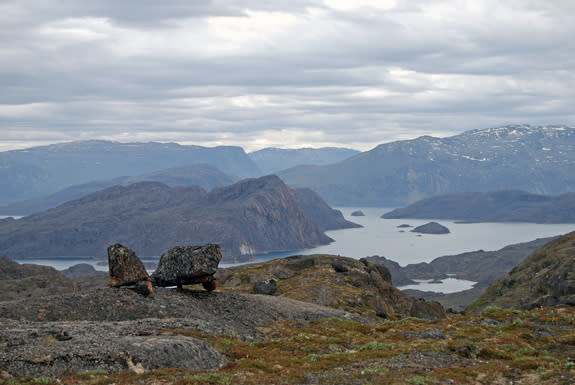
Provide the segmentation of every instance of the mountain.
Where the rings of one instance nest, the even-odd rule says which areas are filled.
[[[568,193],[557,196],[546,196],[520,191],[500,191],[496,192],[484,192],[449,194],[433,197],[416,202],[404,208],[396,209],[382,215],[382,218],[410,218],[447,219],[480,222],[525,222],[548,223],[575,223],[575,193]]]
[[[12,257],[54,256],[104,256],[109,245],[115,243],[125,244],[142,256],[159,255],[175,245],[216,243],[220,244],[226,256],[301,249],[329,243],[331,241],[301,209],[294,192],[274,175],[255,179],[246,179],[230,186],[214,188],[210,193],[199,187],[170,187],[157,182],[143,182],[125,186],[114,186],[63,204],[53,209],[16,220],[0,220],[0,254]]]
[[[215,187],[224,186],[229,185],[237,181],[237,178],[225,174],[213,166],[206,164],[194,164],[191,165],[168,169],[155,172],[134,177],[121,177],[109,180],[97,181],[71,186],[50,195],[17,202],[11,204],[0,208],[0,215],[15,215],[19,216],[28,215],[50,209],[70,200],[77,199],[94,192],[116,185],[126,185],[144,181],[154,181],[162,183],[172,187],[179,186],[199,186],[209,191]]]
[[[267,148],[247,154],[257,165],[264,174],[270,174],[299,165],[323,165],[341,161],[359,153],[359,151],[347,148],[326,147],[322,148],[309,148],[291,149]]]
[[[215,147],[187,146],[171,143],[121,143],[105,141],[80,141],[4,152],[0,152],[0,178],[3,182],[3,187],[0,191],[0,203],[5,204],[53,193],[67,187],[96,180],[106,180],[128,175],[139,175],[165,169],[199,163],[210,164],[228,174],[243,178],[256,176],[261,173],[257,166],[247,155],[242,148],[226,146]]]
[[[441,138],[426,136],[415,139],[382,144],[369,151],[361,153],[338,163],[320,166],[300,166],[279,172],[279,176],[289,185],[296,188],[309,187],[333,205],[382,206],[386,207],[403,205],[436,195],[472,191],[479,192],[518,189],[539,194],[556,195],[575,190],[575,127],[557,126],[514,126],[468,131],[456,136]]]
[[[543,306],[575,306],[575,232],[571,232],[548,243],[535,251],[521,263],[514,268],[502,279],[490,286],[484,294],[466,310],[472,311],[478,311],[488,306],[494,306],[508,308],[514,308],[531,309]]]
[[[303,211],[319,226],[322,231],[350,228],[358,228],[362,226],[345,219],[341,211],[332,208],[312,190],[305,188],[300,189],[294,189],[298,202]]]

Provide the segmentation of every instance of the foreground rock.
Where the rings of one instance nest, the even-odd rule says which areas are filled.
[[[307,256],[295,256],[262,263],[219,270],[216,276],[223,290],[247,293],[252,293],[258,283],[273,280],[277,282],[276,297],[286,297],[308,302],[341,309],[372,318],[392,318],[413,317],[435,319],[447,317],[445,311],[439,303],[417,300],[392,286],[389,270],[382,265],[363,260],[325,255],[311,255]]]
[[[134,251],[120,244],[114,244],[108,248],[109,274],[110,282],[110,286],[117,287],[135,285],[142,281],[150,282],[150,278],[143,264]]]
[[[105,370],[109,372],[128,370],[139,372],[155,368],[176,367],[191,369],[215,369],[227,361],[204,342],[170,332],[174,330],[200,332],[218,336],[234,333],[241,340],[252,341],[261,339],[259,326],[282,320],[310,320],[334,317],[366,322],[364,318],[342,311],[284,298],[201,291],[164,289],[160,287],[155,290],[154,297],[143,297],[128,289],[106,288],[71,294],[42,297],[31,297],[20,301],[0,302],[0,345],[4,346],[0,351],[0,368],[15,376],[29,375],[34,376],[58,375],[93,370]]]
[[[161,256],[160,261],[157,268],[152,275],[154,285],[166,287],[169,286],[177,286],[180,288],[184,285],[202,283],[205,289],[210,291],[215,289],[216,283],[213,277],[217,270],[218,265],[222,258],[222,251],[220,246],[213,244],[202,246],[178,246],[171,249]]]
[[[450,233],[450,230],[446,227],[436,222],[430,222],[423,225],[417,227],[410,231],[412,232],[426,234],[446,234]]]
[[[488,306],[508,307],[528,309],[544,306],[575,306],[575,231],[550,242],[535,251],[524,261],[513,269],[507,276],[490,286],[484,294],[467,309],[470,311],[478,311]]]

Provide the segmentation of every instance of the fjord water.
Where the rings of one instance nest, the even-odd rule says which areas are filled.
[[[487,251],[497,250],[511,244],[531,241],[535,239],[561,235],[575,230],[575,224],[498,223],[460,223],[448,220],[433,220],[449,228],[450,234],[419,234],[410,232],[411,228],[433,221],[429,219],[387,219],[379,218],[382,214],[392,210],[384,208],[345,208],[337,208],[344,214],[345,218],[364,226],[363,228],[329,231],[325,233],[336,242],[301,252],[305,254],[322,253],[339,255],[357,258],[376,255],[383,256],[397,262],[402,266],[413,263],[429,262],[438,257],[483,249]],[[366,215],[362,217],[354,217],[349,214],[359,209]],[[410,228],[397,228],[402,224],[414,226]]]
[[[418,234],[410,232],[411,228],[397,228],[402,224],[408,224],[415,227],[430,221],[423,219],[383,219],[379,217],[392,209],[382,208],[368,208],[344,207],[339,209],[347,219],[362,225],[363,228],[336,230],[325,233],[336,241],[331,244],[305,250],[271,253],[254,255],[254,262],[262,261],[299,254],[309,255],[318,253],[340,255],[358,259],[367,256],[379,255],[395,261],[404,266],[411,263],[430,262],[436,257],[478,250],[497,250],[511,244],[530,241],[539,238],[561,235],[575,230],[575,224],[496,223],[459,223],[447,220],[435,220],[451,229],[451,233],[439,235],[427,234]],[[96,266],[98,259],[74,258],[40,258],[34,259],[18,260],[25,263],[35,263],[52,266],[58,269],[63,269],[78,263],[92,263],[99,270],[107,270],[107,266]],[[360,210],[366,215],[359,217],[351,216],[352,211]],[[142,258],[147,261],[155,258]]]

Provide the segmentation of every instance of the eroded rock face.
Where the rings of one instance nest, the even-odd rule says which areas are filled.
[[[222,257],[222,251],[220,246],[215,244],[209,244],[202,246],[178,246],[171,249],[162,255],[157,268],[152,275],[154,285],[163,287],[170,286],[179,286],[207,282],[211,281],[213,276],[216,272],[220,261]]]
[[[115,287],[127,286],[134,285],[141,281],[150,281],[150,277],[141,261],[137,256],[134,251],[120,244],[114,244],[108,248],[109,274],[110,282],[110,286]]]

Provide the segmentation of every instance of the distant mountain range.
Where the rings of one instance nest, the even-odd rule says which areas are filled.
[[[360,153],[359,151],[347,148],[326,147],[322,148],[311,148],[289,149],[267,148],[247,154],[257,165],[264,175],[275,173],[279,171],[300,165],[324,165],[338,162]]]
[[[146,181],[156,181],[167,185],[171,187],[180,186],[199,186],[208,191],[216,187],[224,186],[232,184],[237,181],[237,178],[225,174],[213,166],[206,164],[195,164],[160,171],[135,177],[121,177],[109,180],[97,181],[71,186],[55,193],[41,197],[13,203],[9,205],[0,207],[0,215],[6,215],[23,216],[47,210],[68,201],[80,198],[94,192],[116,185],[126,185]]]
[[[0,204],[5,204],[50,194],[70,186],[100,180],[107,180],[125,176],[141,175],[165,169],[200,163],[209,164],[228,174],[242,178],[259,176],[261,172],[254,162],[249,158],[242,148],[237,147],[223,146],[210,148],[198,146],[185,146],[173,143],[122,143],[103,141],[82,141],[30,148],[31,149],[0,152],[0,179],[3,183],[0,193]]]
[[[225,256],[237,256],[274,251],[295,250],[313,247],[331,242],[312,218],[319,215],[323,227],[354,226],[350,222],[342,223],[339,212],[330,208],[316,196],[312,198],[323,203],[320,215],[311,211],[308,216],[300,205],[295,192],[289,188],[275,175],[260,178],[244,180],[230,186],[214,188],[210,193],[199,187],[172,187],[156,182],[144,182],[123,186],[114,186],[63,204],[55,208],[17,220],[9,219],[0,220],[0,255],[12,257],[67,256],[104,256],[108,246],[114,243],[124,243],[142,256],[159,255],[174,246],[184,244],[193,245],[216,243],[221,245]],[[332,215],[333,224],[326,218]]]
[[[396,209],[381,216],[388,219],[399,218],[447,219],[478,222],[524,222],[547,223],[575,223],[575,193],[568,193],[557,196],[548,196],[533,194],[522,191],[483,192],[451,194],[442,195],[422,200],[403,208]]]
[[[459,135],[443,138],[424,136],[416,139],[382,144],[373,149],[334,164],[319,166],[300,166],[279,172],[279,176],[291,187],[310,187],[332,205],[398,206],[414,202],[424,198],[442,194],[475,191],[479,192],[518,189],[539,194],[555,195],[575,191],[575,128],[563,126],[515,126],[468,131]]]

